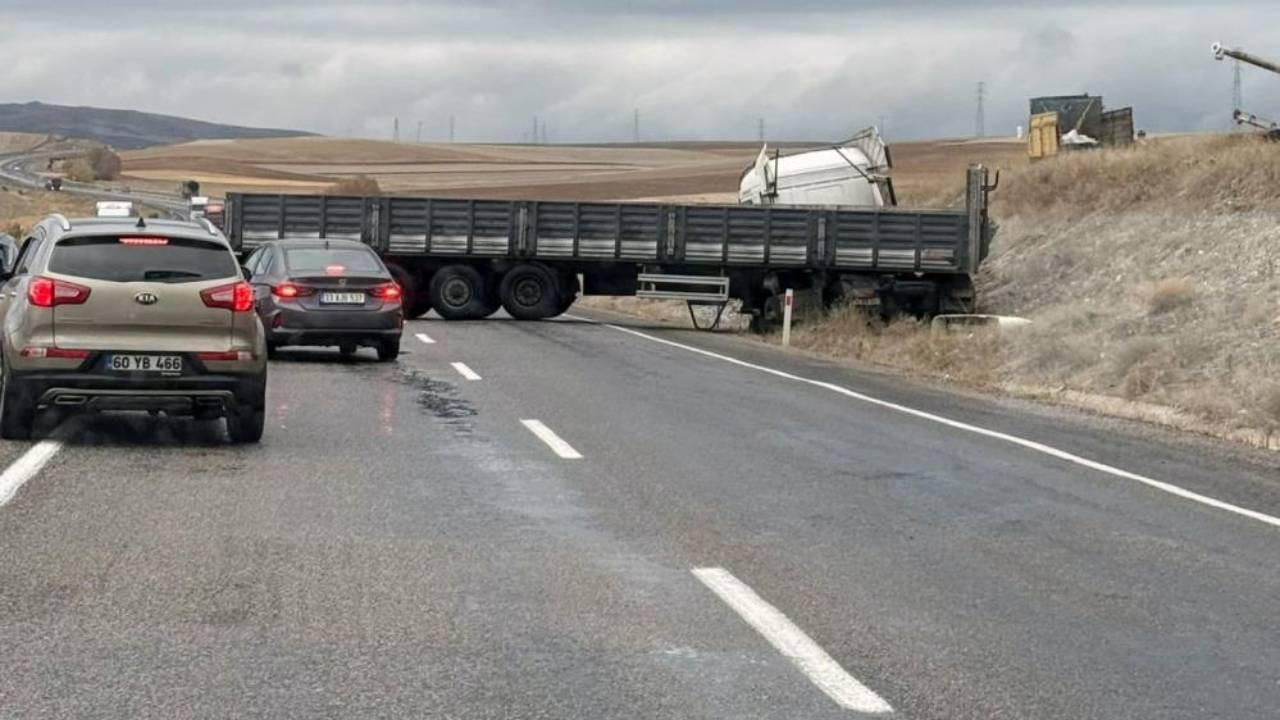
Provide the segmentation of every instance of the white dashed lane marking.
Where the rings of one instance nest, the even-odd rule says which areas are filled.
[[[48,438],[34,444],[5,469],[0,475],[0,506],[7,504],[24,484],[36,475],[59,451],[63,446],[64,440],[73,432],[74,424],[69,423],[60,426],[53,431]]]
[[[856,712],[878,714],[892,712],[892,707],[883,699],[852,676],[805,633],[776,608],[723,568],[693,568],[692,573],[799,669],[809,680],[842,707]]]
[[[461,362],[453,362],[451,364],[454,369],[468,381],[476,381],[481,379],[481,376],[475,372],[465,364]]]
[[[560,457],[564,459],[581,459],[582,455],[539,420],[533,419],[522,419],[522,424],[547,445]]]

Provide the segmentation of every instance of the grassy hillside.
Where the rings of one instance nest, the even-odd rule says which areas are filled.
[[[179,143],[199,139],[258,138],[299,136],[310,134],[291,130],[254,128],[213,123],[186,118],[134,111],[75,106],[65,106],[30,102],[0,104],[0,131],[47,134],[94,140],[122,149],[140,148],[155,145]]]
[[[1008,170],[992,207],[1000,228],[980,281],[984,311],[1032,318],[1030,329],[1002,335],[980,332],[932,338],[927,329],[909,321],[884,329],[869,327],[856,314],[839,313],[798,333],[799,345],[827,354],[883,362],[1016,393],[1038,395],[1103,410],[1275,445],[1280,444],[1280,171],[1280,144],[1240,136],[1166,139],[1135,148],[1075,154]]]

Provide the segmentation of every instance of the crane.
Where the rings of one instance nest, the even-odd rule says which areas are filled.
[[[1255,66],[1275,73],[1280,74],[1280,65],[1237,48],[1229,48],[1218,42],[1214,42],[1211,47],[1214,59],[1221,61],[1226,57]],[[1237,124],[1248,125],[1267,131],[1267,135],[1274,139],[1280,139],[1280,123],[1249,113],[1240,108],[1233,108],[1233,117]]]

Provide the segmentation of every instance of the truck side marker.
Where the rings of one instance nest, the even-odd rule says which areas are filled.
[[[835,384],[803,377],[623,327],[567,314],[563,317],[602,325],[618,331],[729,363],[821,388],[867,403],[967,432],[999,440],[1070,463],[1113,476],[1134,481],[1175,496],[1280,528],[1280,518],[1197,493],[1178,486],[1096,461],[1047,445],[1021,437],[973,425],[869,396]]]

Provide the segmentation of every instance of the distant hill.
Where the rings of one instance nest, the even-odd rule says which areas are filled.
[[[314,134],[292,130],[257,128],[212,123],[180,117],[125,110],[54,105],[37,102],[0,104],[0,131],[43,133],[96,140],[120,149],[132,149],[185,142],[200,139],[277,138],[304,136]]]

